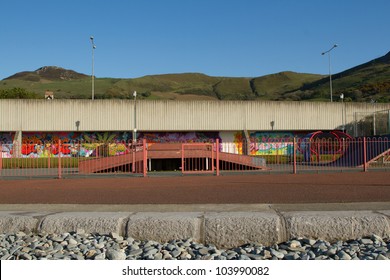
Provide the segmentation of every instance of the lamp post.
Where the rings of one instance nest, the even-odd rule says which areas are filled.
[[[342,131],[345,132],[345,118],[344,105],[344,101],[343,103],[344,98],[344,94],[342,93],[340,96],[340,97],[342,104]]]
[[[137,134],[137,130],[136,113],[136,100],[137,92],[135,91],[133,92],[134,102],[134,119],[133,136],[133,154],[132,152],[133,156],[132,172],[134,173],[136,172],[135,159],[136,150]]]
[[[137,138],[137,130],[136,113],[136,102],[137,92],[135,91],[133,92],[134,102],[134,121],[133,138],[133,143],[136,144]]]
[[[96,49],[96,45],[94,43],[94,37],[92,36],[90,36],[90,39],[92,47],[92,76],[91,74],[92,82],[92,100],[94,100],[94,50]]]
[[[329,70],[330,89],[330,98],[331,102],[333,102],[333,98],[332,85],[331,68],[331,59],[330,52],[339,45],[335,44],[334,44],[331,49],[327,50],[329,51],[322,52],[322,55],[328,54]]]

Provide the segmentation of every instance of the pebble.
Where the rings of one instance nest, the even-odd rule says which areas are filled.
[[[110,260],[125,260],[126,258],[126,254],[123,252],[112,249],[108,249],[106,253],[106,258]]]
[[[390,240],[374,235],[355,240],[328,242],[324,240],[319,240],[303,238],[296,238],[283,243],[267,246],[259,244],[246,244],[240,247],[225,249],[218,248],[210,244],[197,243],[190,239],[180,240],[175,240],[165,243],[159,243],[151,240],[147,241],[140,241],[130,237],[124,238],[114,232],[107,235],[92,234],[86,233],[82,230],[60,234],[37,234],[20,232],[15,234],[0,234],[0,260],[44,260],[60,259],[67,260],[82,260],[87,259],[102,260],[106,259],[111,260],[170,260],[174,259],[189,260],[272,260],[326,260],[330,259],[337,260],[390,260]]]
[[[352,258],[349,254],[343,251],[341,251],[336,255],[342,260],[351,260]]]

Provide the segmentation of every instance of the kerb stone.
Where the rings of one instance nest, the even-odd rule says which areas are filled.
[[[313,212],[294,212],[284,213],[286,221],[287,230],[292,238],[300,237],[304,238],[321,239],[329,241],[356,239],[375,234],[382,237],[389,236],[390,230],[390,226],[388,220],[385,215],[368,211],[339,211],[335,212],[329,211],[321,211]]]
[[[225,212],[223,213],[209,213],[205,215],[205,242],[208,244],[213,244],[218,247],[225,248],[240,246],[247,243],[257,243],[265,245],[271,245],[283,241],[284,230],[282,222],[279,216],[275,213],[253,212]]]
[[[63,213],[47,216],[43,221],[40,229],[42,232],[51,233],[75,232],[79,230],[84,230],[85,232],[92,233],[106,234],[115,233],[122,235],[126,224],[126,222],[131,213],[115,212],[69,212],[67,213]]]
[[[184,239],[191,238],[195,241],[201,241],[201,223],[202,225],[201,213],[193,212],[182,213],[176,212],[161,213],[153,212],[142,212],[130,217],[127,228],[127,236],[137,239],[144,240],[153,240],[159,242],[167,242],[176,239]]]
[[[29,215],[27,215],[23,212],[0,212],[0,233],[7,233],[30,232],[35,231],[39,223],[39,219]]]

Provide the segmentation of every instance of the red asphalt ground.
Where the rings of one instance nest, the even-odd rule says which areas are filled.
[[[331,203],[354,202],[390,202],[390,172],[368,172],[366,173],[346,173],[261,175],[209,176],[159,177],[135,178],[101,178],[79,179],[43,179],[21,180],[0,180],[0,204],[230,204],[263,203],[272,204],[281,203],[285,204],[296,203]]]

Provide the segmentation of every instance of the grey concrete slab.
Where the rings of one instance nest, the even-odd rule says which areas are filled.
[[[0,233],[16,233],[21,231],[24,232],[32,232],[36,231],[40,221],[38,215],[30,215],[33,213],[19,212],[0,212]]]
[[[290,238],[301,237],[317,239],[323,239],[329,241],[354,239],[375,234],[382,237],[388,237],[390,233],[390,226],[388,218],[382,214],[369,211],[311,211],[307,212],[296,212],[282,213],[286,221],[286,229],[290,236]]]
[[[43,220],[39,229],[38,230],[48,233],[61,233],[80,230],[84,230],[85,232],[105,234],[109,234],[110,232],[114,232],[124,236],[124,226],[131,213],[123,212],[98,212],[100,213],[92,212],[66,212],[46,216]]]
[[[160,242],[167,242],[174,239],[182,239],[191,238],[196,241],[208,244],[213,244],[221,248],[228,248],[238,246],[247,243],[257,243],[265,245],[270,245],[282,242],[295,237],[301,237],[331,241],[354,239],[374,234],[384,238],[390,238],[390,210],[360,211],[293,211],[281,212],[273,206],[261,207],[265,211],[253,211],[257,208],[254,204],[251,211],[232,211],[246,208],[237,206],[212,207],[210,208],[206,205],[196,209],[214,209],[214,212],[201,211],[197,212],[126,212],[65,212],[57,213],[51,212],[17,211],[0,211],[0,233],[34,232],[59,233],[81,230],[91,233],[109,234],[113,232],[123,236],[129,236],[141,240],[152,240]],[[172,207],[166,207],[165,211],[172,210]],[[231,210],[219,212],[215,210]],[[163,208],[156,207],[156,211]]]
[[[213,244],[219,247],[233,247],[248,243],[260,243],[266,245],[274,244],[285,240],[285,231],[282,220],[276,213],[258,212],[233,212],[225,213],[205,213],[205,242]]]
[[[174,239],[182,239],[191,238],[197,241],[202,241],[202,223],[203,225],[202,213],[198,212],[186,212],[188,213],[178,212],[163,213],[155,212],[144,212],[142,213],[138,213],[130,217],[127,226],[126,235],[141,240],[152,240],[160,242],[167,242]]]

